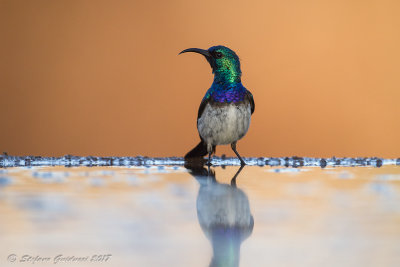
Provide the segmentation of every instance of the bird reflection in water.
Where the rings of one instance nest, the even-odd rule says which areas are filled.
[[[216,179],[214,170],[207,169],[202,166],[185,166],[190,170],[190,174],[194,176],[200,185],[197,200],[197,213],[199,223],[203,231],[211,243],[213,250],[213,254],[210,266],[239,266],[241,243],[250,236],[253,230],[254,222],[250,209],[248,197],[243,191],[236,186],[236,179],[242,170],[244,166],[241,166],[232,179],[230,185],[218,183]]]

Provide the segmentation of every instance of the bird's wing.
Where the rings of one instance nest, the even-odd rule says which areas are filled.
[[[246,94],[246,98],[247,98],[251,106],[251,114],[253,114],[255,110],[255,103],[253,97],[253,96],[250,91],[247,90]]]
[[[206,106],[209,102],[210,100],[210,96],[204,98],[203,99],[199,107],[198,111],[198,115],[197,120],[200,118]]]

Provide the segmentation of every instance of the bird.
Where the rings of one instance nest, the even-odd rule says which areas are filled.
[[[218,182],[214,170],[204,168],[198,165],[184,165],[191,175],[196,179],[200,186],[198,191],[196,204],[197,216],[199,224],[203,232],[209,240],[212,246],[212,256],[211,263],[207,266],[239,266],[241,245],[245,240],[251,236],[254,228],[254,218],[251,211],[250,204],[247,194],[237,186],[236,179],[244,167],[243,165],[239,168],[229,184]]]
[[[208,165],[211,165],[212,154],[215,153],[217,145],[231,145],[232,149],[240,161],[242,166],[246,164],[238,152],[236,148],[237,141],[244,137],[250,127],[251,116],[254,112],[255,108],[255,104],[252,93],[244,87],[241,81],[241,71],[239,58],[235,52],[226,46],[219,45],[210,47],[208,50],[197,48],[189,48],[182,51],[179,54],[190,52],[197,53],[203,55],[211,66],[214,77],[213,83],[206,93],[202,100],[198,110],[197,121],[197,127],[200,138],[200,143],[186,154],[184,160],[190,160],[198,158],[202,158],[208,154]]]

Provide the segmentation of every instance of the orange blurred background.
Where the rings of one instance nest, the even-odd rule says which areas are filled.
[[[256,108],[248,135],[238,143],[238,151],[244,156],[367,156],[400,157],[400,1],[394,1],[201,1],[36,1],[0,0],[0,88],[1,92],[0,107],[1,118],[0,149],[14,155],[60,156],[65,154],[111,156],[181,156],[199,142],[195,121],[200,101],[212,82],[211,70],[204,58],[195,54],[176,55],[182,50],[191,47],[207,48],[214,45],[226,45],[238,53],[242,61],[243,83],[254,95]],[[217,147],[217,155],[225,153],[231,156],[230,147]]]

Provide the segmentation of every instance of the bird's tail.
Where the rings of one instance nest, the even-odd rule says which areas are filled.
[[[203,157],[208,154],[207,147],[206,143],[205,143],[202,139],[199,144],[186,154],[184,158],[187,160],[190,159]]]

